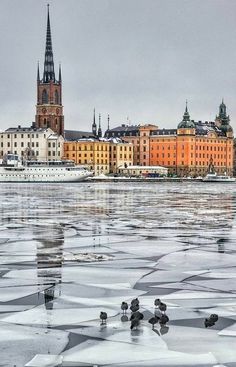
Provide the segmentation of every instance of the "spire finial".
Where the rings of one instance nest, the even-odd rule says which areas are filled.
[[[186,107],[185,111],[188,112],[188,100],[186,98]]]
[[[109,113],[107,118],[108,122],[108,131],[110,128],[110,118]]]
[[[47,22],[46,40],[45,55],[44,67],[43,82],[47,83],[51,81],[55,82],[54,64],[53,59],[52,43],[51,34],[50,20],[49,9],[49,4],[47,4],[48,9]]]

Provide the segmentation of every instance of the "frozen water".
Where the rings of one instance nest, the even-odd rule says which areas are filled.
[[[235,339],[236,335],[236,292],[234,280],[236,276],[236,228],[235,223],[236,201],[234,185],[209,185],[198,182],[168,183],[108,183],[1,185],[0,190],[0,252],[0,347],[1,363],[8,367],[71,366],[149,367],[193,366],[211,367],[236,365]],[[130,309],[123,315],[120,307],[123,300],[130,303],[133,298],[138,298],[144,318],[136,330],[130,330]],[[167,314],[170,320],[166,326],[156,325],[153,331],[148,321],[157,310],[153,305],[157,297],[167,304]],[[204,319],[213,313],[218,313],[219,319],[212,328],[205,328]],[[104,261],[80,262],[86,254],[96,257],[104,255]],[[103,326],[99,318],[101,311],[107,312],[108,318]]]

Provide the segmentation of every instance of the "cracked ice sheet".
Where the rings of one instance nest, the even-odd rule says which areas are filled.
[[[164,350],[156,348],[156,346],[148,346],[139,344],[138,349],[136,344],[120,342],[115,342],[103,340],[104,341],[94,341],[90,340],[62,353],[63,357],[63,366],[77,365],[77,363],[89,363],[95,365],[116,365],[120,363],[124,363],[133,362],[137,363],[141,361],[146,362],[155,360],[155,366],[183,366],[194,362],[205,366],[207,364],[216,364],[217,362],[213,355],[210,352],[203,355],[189,354]]]
[[[61,284],[61,294],[54,303],[54,307],[63,307],[63,302],[72,303],[76,303],[81,305],[94,306],[104,305],[105,306],[112,306],[120,311],[120,306],[122,301],[128,301],[139,296],[144,293],[143,291],[134,289],[130,287],[129,283],[115,283],[111,284],[99,284],[95,285],[91,284],[90,285],[76,284]]]
[[[139,236],[124,236],[118,235],[100,236],[96,235],[94,236],[82,237],[74,236],[76,237],[65,238],[63,246],[65,250],[68,250],[68,248],[81,247],[95,246],[96,249],[99,246],[108,246],[108,247],[112,246],[117,243],[121,243],[129,245],[129,243],[136,242],[143,240],[143,237]]]
[[[9,323],[31,325],[48,325],[55,326],[66,325],[70,325],[82,323],[86,324],[87,321],[99,319],[101,308],[96,307],[86,308],[76,308],[58,309],[46,310],[44,306],[42,305],[29,310],[20,312],[10,316],[2,318],[2,321]],[[112,309],[112,307],[108,308],[103,307],[103,311],[107,312],[108,316],[109,317],[117,315],[117,310]]]
[[[235,303],[230,305],[219,306],[207,308],[202,308],[204,309],[199,308],[198,310],[208,316],[214,312],[215,313],[220,317],[224,317],[233,319],[234,321],[236,318],[236,301],[235,299]]]
[[[61,276],[64,282],[71,282],[87,284],[106,284],[108,279],[112,283],[126,283],[128,279],[131,286],[134,286],[137,281],[145,274],[151,270],[133,269],[122,269],[122,271],[117,271],[117,269],[106,268],[100,263],[95,266],[91,266],[85,265],[83,266],[65,267],[61,269]],[[25,269],[23,270],[14,270],[7,273],[7,278],[14,278],[35,279],[37,282],[38,276],[37,269]],[[55,268],[51,269],[44,268],[45,274],[48,270],[48,275],[50,275],[50,272],[55,272]]]
[[[11,367],[15,365],[19,366],[23,366],[37,354],[40,353],[44,353],[48,351],[53,354],[60,354],[67,344],[68,342],[68,337],[69,333],[65,331],[56,330],[15,325],[8,324],[0,321],[0,338],[1,362],[6,367]]]
[[[152,267],[156,266],[156,262],[145,260],[140,259],[136,259],[128,258],[129,259],[124,259],[110,260],[98,262],[104,267],[109,268],[142,268],[147,267],[154,268]],[[91,262],[88,264],[92,265],[95,265],[99,263],[97,262]],[[85,264],[81,263],[82,266],[86,266],[87,264]]]
[[[234,323],[234,324],[218,332],[218,335],[221,336],[226,336],[231,337],[236,336],[236,323]],[[235,342],[235,338],[231,338],[234,340]]]
[[[236,254],[224,254],[224,256],[220,253],[214,252],[216,253],[207,253],[207,252],[203,254],[202,251],[194,250],[190,250],[186,252],[178,252],[166,255],[159,260],[158,265],[161,268],[169,270],[175,268],[180,268],[182,271],[187,270],[193,270],[195,269],[200,270],[213,268],[230,267],[234,266],[236,262]]]
[[[208,284],[206,280],[206,285],[199,285],[198,286],[197,281],[195,285],[193,280],[192,283],[185,281],[182,282],[170,283],[163,283],[159,285],[151,286],[151,288],[159,288],[172,289],[181,290],[200,291],[211,291],[213,290],[212,287],[208,286]],[[219,290],[219,289],[220,288],[216,289]]]
[[[205,289],[209,290],[210,289],[215,291],[234,292],[236,291],[236,283],[235,278],[231,279],[226,279],[228,280],[223,279],[219,279],[199,280],[192,280],[191,282],[193,285],[205,287]]]
[[[16,255],[16,257],[14,257],[11,255],[1,255],[0,261],[2,265],[7,264],[15,264],[21,262],[34,262],[35,260],[35,255]]]
[[[204,273],[204,277],[214,278],[218,278],[227,279],[227,278],[231,279],[236,277],[236,268],[234,267],[228,267],[226,268],[219,269],[213,270],[211,270],[205,274]]]
[[[202,299],[206,298],[208,299],[223,298],[232,298],[232,293],[227,293],[221,292],[223,293],[217,292],[211,292],[207,291],[203,292],[199,291],[179,291],[166,295],[162,295],[161,298],[167,300],[181,300],[198,299]]]
[[[192,277],[195,274],[184,272],[180,270],[170,270],[172,271],[166,270],[156,270],[154,271],[149,273],[143,277],[139,281],[139,283],[145,283],[149,282],[158,283],[165,283],[182,281]],[[203,271],[199,271],[197,275],[201,274],[205,274],[206,270],[201,270]],[[158,268],[159,266],[159,260],[158,262]]]
[[[32,360],[25,365],[25,367],[52,367],[56,366],[61,365],[63,358],[62,356],[54,355],[49,355],[37,354]]]
[[[189,327],[170,325],[168,334],[163,335],[163,338],[167,345],[169,350],[174,350],[185,353],[191,353],[202,354],[210,352],[214,355],[218,363],[227,363],[236,362],[235,338],[229,337],[220,337],[217,332],[217,330],[210,329]]]
[[[152,241],[154,240],[147,240],[143,239],[145,240],[137,241],[138,242],[117,243],[109,245],[109,247],[117,251],[124,251],[127,253],[133,254],[136,256],[146,257],[161,256],[170,253],[182,250],[185,246],[182,244],[176,243],[172,240],[173,241],[158,240]],[[194,246],[188,246],[188,248],[194,248]]]
[[[93,338],[103,339],[115,342],[121,342],[134,344],[141,345],[154,346],[159,350],[167,350],[167,345],[159,335],[153,331],[151,327],[142,326],[140,329],[131,331],[129,322],[114,321],[110,321],[106,326],[102,325],[99,328],[97,324],[85,328],[73,329],[67,331],[81,335],[87,336]]]
[[[28,286],[16,287],[10,286],[12,287],[8,287],[4,288],[5,287],[0,288],[0,302],[7,302],[34,294],[39,292],[39,287],[37,286]],[[41,291],[48,288],[48,286],[40,286],[40,291]]]

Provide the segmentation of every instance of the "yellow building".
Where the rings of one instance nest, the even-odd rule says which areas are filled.
[[[119,139],[102,140],[94,139],[82,139],[77,141],[65,141],[64,146],[64,156],[66,159],[73,160],[76,164],[87,165],[93,171],[96,176],[102,174],[117,173],[120,166],[129,166],[133,164],[133,145],[129,143],[123,142]]]
[[[64,149],[64,155],[66,159],[74,160],[75,164],[88,165],[95,175],[104,174],[109,173],[109,141],[102,141],[89,139],[87,140],[69,141],[65,142]]]
[[[133,144],[127,143],[128,142],[123,142],[119,139],[111,139],[110,142],[110,156],[109,154],[110,162],[110,173],[116,174],[119,170],[119,167],[127,167],[133,165]]]

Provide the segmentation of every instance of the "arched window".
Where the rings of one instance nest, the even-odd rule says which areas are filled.
[[[48,102],[48,95],[46,90],[44,88],[42,95],[42,102],[43,104],[47,104]]]
[[[59,97],[58,90],[56,90],[55,93],[55,104],[59,104]]]

